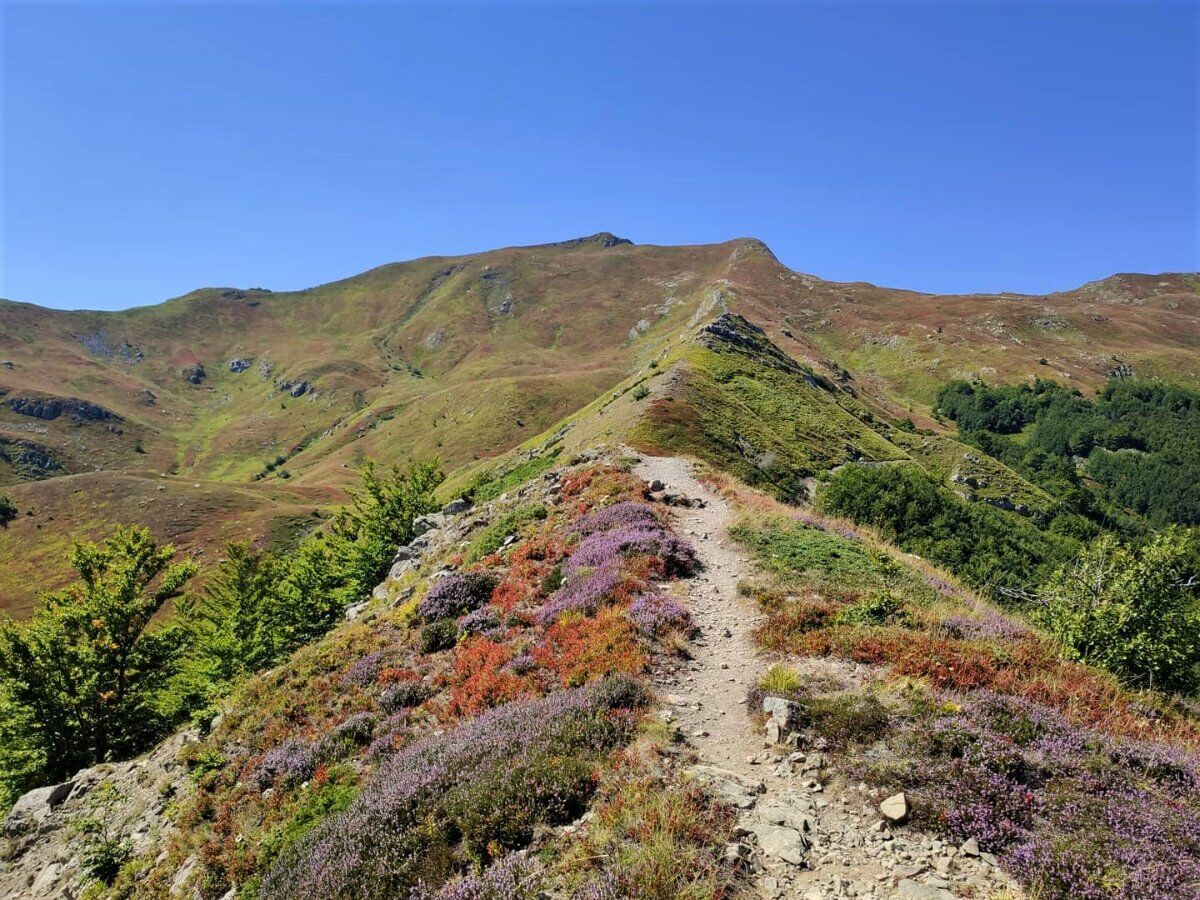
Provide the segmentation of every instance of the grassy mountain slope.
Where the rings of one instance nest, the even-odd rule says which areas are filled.
[[[62,582],[50,550],[99,521],[69,510],[101,507],[112,496],[187,549],[215,546],[234,520],[264,536],[330,500],[364,457],[392,461],[440,455],[450,471],[479,472],[511,447],[536,447],[563,419],[580,423],[569,444],[630,433],[648,406],[650,414],[636,435],[646,444],[702,452],[687,423],[698,424],[723,461],[741,460],[741,474],[766,461],[792,492],[805,478],[848,459],[913,459],[949,478],[982,465],[993,470],[985,488],[1035,509],[1045,500],[1005,468],[967,459],[968,450],[946,437],[904,438],[892,425],[907,417],[934,427],[926,412],[936,388],[950,378],[973,374],[995,381],[1061,374],[1083,387],[1099,385],[1118,364],[1195,383],[1200,293],[1193,275],[1117,276],[1061,295],[942,297],[818,279],[787,270],[761,242],[748,239],[697,247],[636,246],[602,233],[578,241],[392,264],[306,291],[275,293],[261,289],[203,289],[155,306],[115,313],[63,312],[0,300],[0,484],[34,520],[0,535],[7,571],[0,583],[0,607],[27,607],[31,572],[44,587]],[[693,340],[698,327],[725,311],[742,315],[793,362],[769,367]],[[737,409],[729,431],[717,429],[716,410]],[[187,491],[204,494],[201,517]]]

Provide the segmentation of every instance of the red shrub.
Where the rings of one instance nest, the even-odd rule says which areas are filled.
[[[512,650],[482,636],[463,641],[456,649],[449,713],[456,716],[472,715],[534,692],[529,682],[504,668],[512,660]]]
[[[611,607],[601,611],[595,618],[586,619],[578,616],[566,616],[549,628],[542,643],[533,649],[532,655],[540,665],[557,673],[567,686],[581,685],[611,673],[637,674],[645,669],[646,658],[637,643],[631,626],[620,610]]]

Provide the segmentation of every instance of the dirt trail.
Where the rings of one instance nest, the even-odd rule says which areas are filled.
[[[762,617],[751,601],[738,595],[738,582],[755,574],[747,555],[727,533],[735,514],[726,499],[697,479],[691,462],[677,457],[639,457],[634,472],[648,483],[661,482],[667,492],[703,501],[703,506],[675,508],[676,530],[694,544],[703,569],[686,582],[687,602],[701,633],[694,642],[694,659],[676,673],[661,673],[658,682],[670,716],[700,755],[699,775],[709,779],[715,789],[742,810],[737,827],[749,852],[750,885],[747,896],[809,900],[850,897],[952,900],[956,897],[1009,897],[1010,881],[990,862],[907,827],[893,829],[881,820],[876,798],[859,785],[844,784],[821,748],[771,746],[747,717],[747,690],[772,662],[756,649],[752,633]],[[866,667],[830,659],[788,660],[801,673],[850,689],[877,676]]]

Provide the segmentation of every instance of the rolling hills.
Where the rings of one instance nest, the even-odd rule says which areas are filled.
[[[233,536],[286,543],[316,524],[364,457],[390,462],[441,456],[453,487],[542,448],[564,421],[576,429],[567,446],[602,432],[633,436],[646,448],[662,447],[708,456],[783,492],[799,492],[809,478],[850,459],[911,460],[946,479],[970,466],[985,466],[991,488],[1035,509],[1049,499],[998,463],[973,455],[929,416],[934,393],[951,377],[1010,382],[1052,376],[1089,391],[1116,371],[1200,384],[1200,280],[1194,275],[1119,275],[1058,294],[942,296],[822,280],[784,267],[763,243],[750,239],[692,247],[640,246],[605,233],[561,243],[399,263],[300,292],[210,287],[152,306],[113,313],[56,311],[0,300],[0,489],[12,496],[22,516],[0,534],[0,608],[28,612],[34,590],[63,583],[63,552],[72,536],[98,536],[115,522],[140,521],[189,551],[210,553]],[[776,363],[737,352],[737,340],[714,340],[706,325],[724,313],[745,318],[736,334],[774,348]],[[716,429],[716,411],[736,411],[730,431]],[[919,437],[897,427],[907,418],[933,432]]]

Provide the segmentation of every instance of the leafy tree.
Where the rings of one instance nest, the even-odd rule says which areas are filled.
[[[361,468],[359,487],[350,491],[351,502],[340,510],[332,522],[329,547],[339,566],[348,600],[366,596],[387,572],[397,547],[407,543],[415,536],[414,523],[419,516],[434,510],[433,492],[445,477],[438,460],[411,464],[403,471],[394,465],[386,475],[380,476],[373,461],[367,460]]]
[[[928,474],[911,466],[864,467],[847,466],[835,473],[819,498],[824,510],[879,529],[886,537],[908,551],[919,554],[947,567],[978,588],[1018,589],[1041,581],[1056,565],[1069,558],[1079,547],[1069,535],[1040,530],[1035,524],[1017,514],[966,501]]]
[[[0,495],[0,527],[6,527],[17,515],[17,508],[9,496],[5,495]]]
[[[1171,527],[1140,548],[1125,547],[1109,534],[1099,537],[1071,564],[1058,569],[1040,591],[1042,624],[1061,639],[1070,656],[1106,668],[1131,683],[1194,693],[1200,682],[1200,610],[1197,605],[1196,541],[1194,532]]]
[[[173,546],[159,546],[147,529],[122,526],[104,544],[75,543],[71,561],[80,579],[67,589],[43,595],[31,621],[22,625],[10,620],[0,623],[0,677],[13,704],[32,715],[34,733],[46,755],[46,776],[59,777],[98,761],[128,756],[145,748],[165,726],[156,705],[176,667],[188,636],[177,620],[152,628],[151,622],[167,601],[177,596],[197,569],[191,560],[175,563]]]

